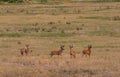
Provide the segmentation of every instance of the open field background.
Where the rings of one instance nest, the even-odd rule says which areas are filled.
[[[66,3],[54,5],[33,4],[19,5],[14,5],[8,4],[4,5],[0,5],[0,77],[119,77],[120,75],[120,9],[120,3],[118,2],[93,3],[91,2],[82,2],[80,3]],[[24,44],[30,44],[30,48],[34,51],[30,53],[29,56],[20,56],[20,51],[18,50],[26,45]],[[81,53],[83,49],[86,49],[88,44],[92,44],[93,48],[92,49],[92,53],[91,58],[86,58],[81,56],[82,54]],[[54,50],[58,50],[60,45],[65,45],[65,49],[61,57],[56,56],[50,57],[50,51]],[[70,45],[73,44],[74,46],[74,50],[76,50],[77,54],[77,55],[76,59],[70,59],[68,45]]]

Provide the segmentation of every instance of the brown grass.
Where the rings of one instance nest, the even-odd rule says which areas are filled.
[[[30,4],[32,5],[0,5],[0,77],[119,77],[120,75],[120,66],[119,68],[120,60],[120,28],[119,23],[120,21],[118,17],[120,17],[120,13],[119,7],[120,9],[120,4],[119,2],[109,3],[97,3],[88,2],[84,3],[68,3],[56,5]],[[25,45],[25,44],[29,44],[31,49],[34,51],[27,56],[20,57],[19,49]],[[64,44],[65,45],[65,49],[63,52],[62,56],[58,57],[59,56],[54,56],[51,58],[49,54],[51,50],[58,50],[59,46]],[[85,49],[88,44],[92,44],[93,46],[92,51],[91,58],[88,58],[82,57],[82,50]],[[77,55],[75,59],[70,59],[69,54],[69,47],[67,46],[72,45],[70,44],[74,45]],[[114,20],[115,17],[117,17],[117,20]],[[79,30],[75,29],[79,28]],[[38,30],[36,33],[36,29]]]

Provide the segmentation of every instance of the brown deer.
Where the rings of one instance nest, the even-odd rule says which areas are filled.
[[[29,46],[28,43],[25,47],[20,49],[20,52],[22,56],[25,54],[26,54],[26,57],[28,55],[29,51]],[[32,53],[32,50],[31,51]]]
[[[70,55],[71,59],[72,57],[76,58],[76,51],[72,50],[73,46],[74,45],[71,45],[69,46],[70,50]]]
[[[56,50],[52,51],[51,52],[50,54],[52,58],[53,55],[59,55],[57,56],[61,55],[64,49],[64,45],[62,45],[61,47],[60,45],[60,50]]]
[[[84,55],[87,56],[87,54],[90,58],[91,52],[92,45],[88,45],[88,49],[83,50],[82,55],[83,57]]]

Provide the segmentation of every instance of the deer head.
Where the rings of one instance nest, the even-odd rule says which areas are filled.
[[[69,48],[72,49],[73,47],[73,45],[69,45]]]
[[[92,47],[92,45],[88,45],[88,49],[91,49]]]
[[[61,48],[60,46],[61,50],[64,50],[64,47],[66,46],[62,45],[61,44]]]
[[[27,49],[29,46],[29,44],[26,44]]]

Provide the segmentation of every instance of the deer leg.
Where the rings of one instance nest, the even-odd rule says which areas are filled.
[[[59,53],[58,57],[59,59],[61,55]]]
[[[27,53],[29,52],[25,51],[26,56],[29,54]]]
[[[70,58],[72,58],[72,55],[70,55]]]
[[[75,58],[76,58],[75,54],[74,57]]]
[[[23,51],[21,51],[21,55],[23,56]]]
[[[27,57],[27,52],[26,55]]]
[[[89,53],[89,57],[90,59],[90,55]]]
[[[84,54],[82,54],[82,57],[84,57]]]
[[[51,53],[51,58],[53,56]]]
[[[51,52],[50,54],[51,58],[53,55]]]

